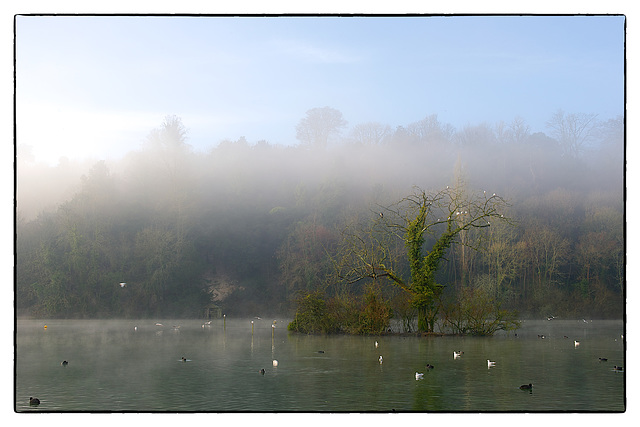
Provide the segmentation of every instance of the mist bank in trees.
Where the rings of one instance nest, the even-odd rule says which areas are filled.
[[[298,127],[327,126],[330,132],[306,132],[299,135],[321,135],[292,147],[272,145],[264,141],[252,144],[242,138],[224,141],[206,152],[196,152],[188,143],[188,133],[179,118],[172,116],[150,133],[145,145],[117,161],[96,163],[79,178],[68,180],[56,209],[20,213],[27,202],[57,181],[59,168],[36,167],[49,179],[40,186],[33,180],[28,186],[30,163],[18,158],[17,275],[17,312],[41,316],[200,316],[204,307],[213,302],[229,314],[254,315],[269,313],[292,315],[300,293],[321,292],[329,296],[350,295],[350,307],[389,309],[398,317],[410,318],[412,310],[400,288],[371,289],[372,279],[349,284],[335,280],[335,259],[342,246],[345,227],[411,194],[416,185],[430,192],[454,184],[457,174],[463,174],[470,189],[499,195],[510,203],[508,214],[516,226],[491,225],[490,232],[482,236],[470,230],[464,234],[467,244],[448,247],[434,280],[442,286],[441,304],[467,289],[479,290],[505,306],[536,316],[622,316],[624,276],[623,177],[622,118],[605,121],[589,120],[589,138],[583,138],[579,150],[565,149],[559,135],[530,134],[524,120],[518,118],[507,124],[468,126],[458,131],[433,116],[392,130],[389,126],[373,123],[354,126],[349,132],[340,113],[326,123],[310,111]],[[400,245],[390,246],[396,273],[410,278],[410,264]],[[483,251],[472,251],[473,239],[487,239]],[[436,241],[427,234],[422,249],[429,252]],[[567,120],[567,115],[552,116],[555,121]]]

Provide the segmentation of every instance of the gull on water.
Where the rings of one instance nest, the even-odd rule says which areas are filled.
[[[423,377],[424,373],[420,373],[416,372],[415,375],[415,379],[418,380],[423,379]]]
[[[495,366],[496,362],[492,361],[491,362],[488,358],[487,361],[488,368],[493,367]]]

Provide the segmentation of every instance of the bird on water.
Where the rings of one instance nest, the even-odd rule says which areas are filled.
[[[525,384],[520,386],[519,388],[522,390],[530,390],[532,389],[532,385],[530,382],[529,384]]]
[[[424,373],[420,373],[416,372],[415,375],[415,379],[418,380],[423,379],[423,377]]]
[[[37,398],[30,397],[29,400],[29,404],[35,406],[39,405],[40,404],[40,400]]]
[[[488,359],[487,358],[487,363],[488,367],[494,367],[496,363],[496,362],[491,361]]]
[[[65,360],[62,362],[61,363],[62,366],[66,366],[68,365],[68,361]]]

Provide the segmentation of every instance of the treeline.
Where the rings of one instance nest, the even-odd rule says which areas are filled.
[[[469,126],[459,130],[438,121],[435,115],[393,130],[378,123],[361,124],[345,133],[346,124],[338,111],[327,108],[310,110],[297,127],[300,144],[293,146],[272,145],[265,141],[225,140],[207,152],[198,152],[188,145],[188,134],[179,117],[167,117],[160,127],[152,131],[142,147],[113,162],[96,162],[73,187],[55,188],[56,177],[64,172],[64,165],[50,168],[35,164],[19,154],[17,161],[17,235],[16,296],[18,315],[65,317],[92,317],[201,316],[205,306],[213,302],[231,315],[293,314],[298,297],[313,291],[348,294],[355,298],[366,293],[367,283],[348,284],[335,277],[336,257],[348,225],[371,220],[384,208],[411,193],[413,186],[436,190],[463,180],[469,190],[496,193],[508,201],[511,224],[496,224],[484,235],[466,234],[464,239],[485,239],[479,252],[467,245],[453,244],[437,277],[445,285],[444,300],[467,290],[480,288],[527,316],[622,317],[625,263],[623,172],[623,118],[600,121],[593,115],[555,113],[549,120],[549,134],[532,133],[522,118],[507,124]],[[32,182],[35,171],[45,172],[48,179],[42,183],[43,194],[50,188],[68,197],[54,208],[35,215],[21,213],[21,200],[34,200],[22,182]],[[401,290],[385,283],[381,292],[397,315],[403,312]]]

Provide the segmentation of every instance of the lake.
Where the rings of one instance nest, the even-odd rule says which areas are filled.
[[[625,410],[625,371],[614,371],[614,365],[625,366],[624,322],[620,321],[547,320],[525,321],[516,333],[499,333],[492,337],[337,336],[305,335],[287,332],[287,319],[278,319],[274,329],[269,319],[222,319],[215,319],[208,326],[197,320],[18,320],[16,330],[15,411],[66,412],[388,412],[396,411],[491,412],[591,411],[616,412]],[[29,406],[30,396],[40,398],[40,406]],[[530,382],[532,390],[521,390],[519,386]],[[453,351],[465,352],[455,359]],[[487,360],[495,361],[495,366],[489,368]],[[416,372],[425,374],[416,380]]]

